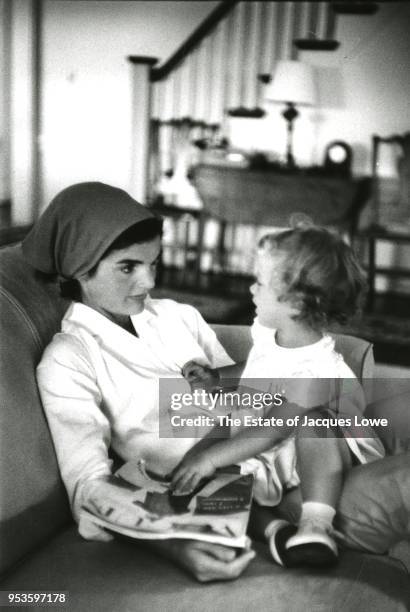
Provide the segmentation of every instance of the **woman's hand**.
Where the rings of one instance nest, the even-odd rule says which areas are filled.
[[[196,454],[185,457],[175,469],[172,475],[171,487],[174,493],[178,495],[183,494],[188,494],[193,491],[202,479],[213,475],[217,467],[215,464],[212,451],[205,450]]]
[[[204,389],[208,391],[212,390],[218,385],[220,378],[219,373],[217,369],[211,369],[210,367],[204,366],[192,360],[183,365],[182,374],[186,380],[190,383],[192,390],[199,389]]]
[[[163,544],[171,548],[163,550],[164,555],[170,557],[191,574],[200,582],[207,582],[217,580],[233,580],[240,576],[250,562],[255,556],[255,552],[249,549],[245,549],[238,554],[235,549],[221,545],[207,542],[192,540],[173,540]]]

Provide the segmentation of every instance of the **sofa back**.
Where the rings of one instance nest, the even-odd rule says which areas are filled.
[[[58,297],[55,286],[37,280],[34,270],[27,265],[22,257],[20,245],[0,250],[0,403],[0,482],[1,486],[0,507],[0,573],[11,566],[23,556],[47,539],[67,522],[70,516],[65,490],[62,484],[52,442],[38,392],[35,377],[35,369],[43,350],[59,327],[61,319],[68,303]]]

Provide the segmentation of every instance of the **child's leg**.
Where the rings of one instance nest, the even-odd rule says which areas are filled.
[[[352,467],[352,463],[350,451],[345,439],[341,437],[336,437],[335,432],[329,430],[329,438],[319,437],[314,427],[310,428],[304,427],[304,431],[296,437],[297,469],[301,482],[301,492],[303,502],[313,501],[331,506],[332,508],[336,508],[341,492],[345,472]]]
[[[349,448],[344,438],[339,438],[336,431],[304,427],[296,433],[295,446],[297,461],[297,470],[301,482],[300,490],[296,489],[288,495],[292,497],[290,506],[285,496],[281,504],[281,511],[289,521],[298,523],[298,527],[291,527],[290,522],[274,521],[264,530],[269,539],[272,554],[276,561],[284,565],[310,564],[315,565],[329,565],[337,560],[337,547],[333,537],[332,524],[342,488],[344,472],[352,466]],[[321,411],[309,413],[312,418],[323,417]],[[322,437],[324,431],[329,437]],[[301,505],[299,514],[298,500]]]
[[[341,493],[345,471],[352,467],[351,455],[346,440],[342,437],[337,437],[337,431],[305,427],[296,434],[297,469],[301,483],[302,506],[300,520],[296,533],[289,538],[285,546],[288,556],[293,563],[306,563],[318,565],[328,565],[337,560],[337,547],[334,539],[332,526]],[[314,412],[310,416],[324,416],[319,413]],[[327,437],[322,437],[325,433]]]
[[[251,537],[262,541],[266,540],[265,532],[267,527],[275,520],[279,519],[286,522],[294,524],[298,523],[300,518],[302,503],[300,487],[296,487],[285,493],[279,505],[274,507],[262,506],[255,502],[252,505],[249,522],[248,531]]]

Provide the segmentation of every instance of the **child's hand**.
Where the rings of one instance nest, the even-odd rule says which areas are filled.
[[[220,379],[218,370],[209,368],[191,360],[184,365],[182,369],[182,374],[186,380],[190,383],[192,390],[200,388],[199,389],[211,390],[218,385]]]
[[[194,490],[202,479],[213,475],[216,469],[216,467],[209,452],[204,451],[195,455],[182,460],[175,470],[172,476],[171,488],[172,488],[174,494],[179,495],[188,494]]]

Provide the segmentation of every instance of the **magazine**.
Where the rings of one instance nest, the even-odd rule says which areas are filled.
[[[94,523],[114,532],[133,538],[148,539],[164,539],[177,538],[194,539],[222,544],[243,549],[249,543],[246,533],[252,497],[253,475],[240,475],[238,465],[217,470],[212,478],[204,480],[190,495],[175,495],[170,488],[170,481],[151,473],[146,468],[143,460],[128,462],[118,470],[110,480],[112,495],[108,498],[97,494],[92,496],[82,510],[83,516]]]

